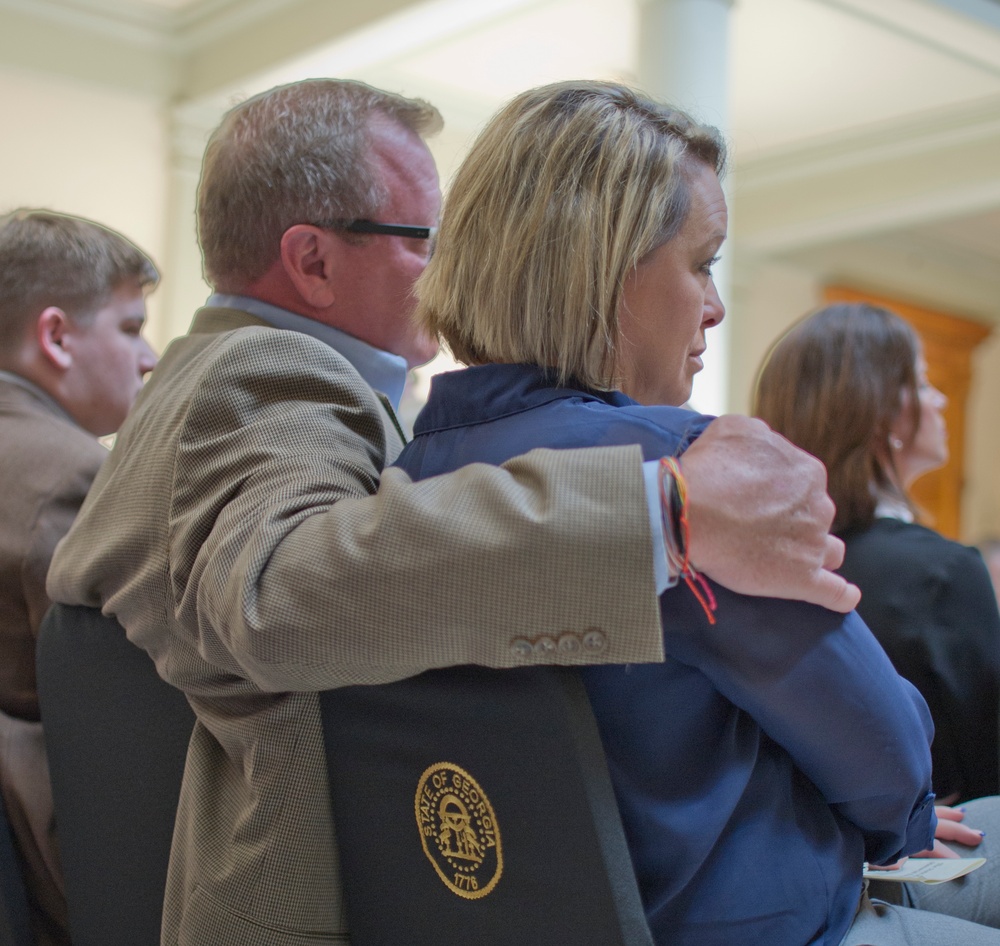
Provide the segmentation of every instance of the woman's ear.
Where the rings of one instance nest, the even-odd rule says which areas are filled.
[[[35,329],[36,340],[43,359],[61,372],[68,370],[72,363],[71,347],[67,342],[73,328],[66,313],[58,307],[50,306],[43,310],[38,318]]]
[[[907,387],[902,389],[899,399],[899,407],[889,426],[889,444],[896,450],[901,449],[903,445],[910,441],[915,433],[915,426],[914,409],[911,393]]]
[[[326,309],[335,301],[335,278],[337,256],[341,246],[340,238],[327,230],[307,224],[296,224],[286,230],[282,237],[280,251],[282,264],[290,280],[303,301],[314,309]]]

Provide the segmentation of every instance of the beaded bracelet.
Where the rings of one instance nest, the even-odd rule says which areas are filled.
[[[679,578],[683,572],[686,555],[686,539],[682,529],[681,520],[682,503],[679,489],[671,468],[661,463],[659,467],[659,486],[661,510],[661,523],[669,571],[672,577]]]
[[[687,484],[676,457],[665,457],[660,459],[659,472],[659,486],[663,533],[669,567],[672,572],[681,576],[703,609],[710,624],[715,624],[716,599],[707,581],[691,564],[689,555],[690,533],[687,514],[688,506]]]

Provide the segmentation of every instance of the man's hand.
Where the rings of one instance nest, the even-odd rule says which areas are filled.
[[[679,460],[688,485],[691,563],[700,571],[731,590],[745,594],[803,600],[841,612],[851,611],[861,598],[859,589],[831,571],[843,563],[843,543],[828,533],[836,510],[826,491],[826,470],[820,462],[774,432],[760,420],[729,414],[714,421]]]

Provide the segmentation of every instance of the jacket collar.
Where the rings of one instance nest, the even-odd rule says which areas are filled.
[[[68,412],[53,398],[46,392],[32,382],[16,373],[0,370],[0,381],[15,388],[49,412],[77,426],[76,422]]]
[[[280,329],[300,332],[323,342],[336,351],[350,363],[372,389],[386,396],[394,410],[398,410],[408,372],[408,366],[404,358],[377,348],[336,328],[255,298],[240,295],[215,293],[207,300],[207,310],[244,313],[253,319],[252,323]]]
[[[414,435],[476,424],[523,412],[560,399],[574,398],[619,407],[637,405],[634,400],[617,391],[596,391],[571,382],[562,386],[557,385],[555,374],[550,369],[524,364],[488,364],[435,375],[432,379],[429,400],[414,425]]]

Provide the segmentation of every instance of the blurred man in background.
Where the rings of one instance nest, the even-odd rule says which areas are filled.
[[[40,945],[68,943],[66,911],[54,832],[52,801],[35,678],[35,644],[39,625],[50,603],[45,591],[46,576],[55,546],[70,527],[107,452],[97,439],[117,431],[157,358],[141,334],[145,319],[145,295],[160,279],[150,258],[118,232],[81,218],[40,210],[20,209],[0,218],[0,467],[0,787],[24,870],[34,931]]]

